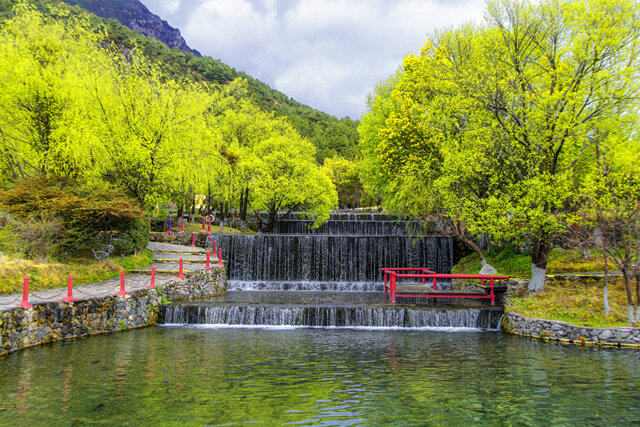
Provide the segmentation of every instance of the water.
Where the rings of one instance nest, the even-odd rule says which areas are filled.
[[[420,425],[430,423],[453,425],[475,424],[564,425],[620,425],[640,423],[640,352],[586,348],[534,341],[492,332],[442,332],[328,329],[162,328],[157,327],[54,344],[27,350],[0,359],[0,425],[60,425],[83,424],[122,425],[221,425],[253,423],[260,425],[300,424],[305,425]]]
[[[317,228],[311,228],[314,222],[310,220],[283,220],[278,222],[274,229],[274,233],[289,234],[320,234],[343,235],[387,235],[410,236],[416,236],[423,231],[424,224],[419,222],[399,221],[369,220],[331,220],[326,222]]]
[[[308,235],[259,234],[255,235],[219,235],[214,238],[221,248],[230,281],[295,282],[375,282],[382,283],[381,267],[426,267],[440,273],[449,273],[453,265],[453,245],[450,237],[428,237],[416,239],[402,236],[324,235]]]
[[[169,324],[180,324],[276,326],[335,327],[398,328],[469,328],[498,330],[503,312],[502,308],[428,308],[382,305],[342,304],[338,305],[320,304],[248,304],[238,303],[214,304],[201,302],[175,304],[167,307],[163,312],[163,322]]]

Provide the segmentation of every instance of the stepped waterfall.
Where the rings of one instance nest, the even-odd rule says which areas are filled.
[[[439,273],[450,273],[453,263],[453,241],[449,236],[424,235],[425,225],[417,221],[404,221],[388,215],[354,213],[332,213],[330,220],[317,229],[311,229],[312,221],[303,214],[296,214],[279,222],[274,233],[258,233],[254,235],[219,234],[212,237],[221,249],[229,281],[228,296],[214,301],[175,304],[166,308],[163,314],[165,324],[312,327],[425,328],[475,328],[492,330],[498,328],[502,313],[501,309],[489,307],[456,307],[404,305],[392,305],[383,291],[382,267],[426,267]]]

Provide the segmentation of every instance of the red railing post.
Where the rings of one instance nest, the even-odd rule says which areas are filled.
[[[183,260],[181,257],[179,260],[179,273],[177,277],[177,278],[182,279],[186,278],[185,277],[183,273]]]
[[[151,277],[150,284],[145,288],[150,289],[156,288],[155,287],[155,266],[152,266],[151,271]]]
[[[391,302],[395,304],[396,302],[396,277],[394,273],[391,273],[390,282],[390,290]]]
[[[182,218],[181,223],[181,225],[180,232],[184,232],[184,221]]]
[[[219,265],[223,265],[221,253],[221,248],[218,248],[218,263]]]
[[[205,269],[211,270],[213,268],[210,265],[210,252],[211,251],[207,250],[206,255],[206,265]]]
[[[213,246],[213,250],[214,256],[216,255],[217,251],[216,241],[214,239]]]
[[[124,297],[129,294],[125,289],[125,273],[123,269],[121,269],[120,276],[120,291],[116,294]]]
[[[384,269],[383,271],[384,283],[384,288],[385,296],[387,293],[387,282],[388,278],[387,273]]]
[[[34,307],[29,303],[28,299],[29,287],[29,279],[28,275],[25,275],[23,282],[23,295],[21,303],[17,306],[19,306],[25,309],[30,309]]]
[[[435,276],[433,279],[433,290],[437,290],[437,279]]]
[[[61,299],[64,302],[73,302],[78,300],[74,298],[72,294],[73,283],[73,279],[72,274],[69,274],[68,279],[68,283],[67,296]]]
[[[207,221],[208,223],[208,228],[207,232],[210,233],[211,233],[211,221]]]
[[[203,216],[202,221],[202,230],[199,232],[204,233],[206,232],[205,229],[205,219]]]
[[[193,247],[195,247],[195,234],[197,233],[193,232],[192,233],[192,242],[190,246]]]
[[[495,305],[495,301],[494,286],[494,280],[492,277],[490,280],[490,288],[491,302],[492,306]]]

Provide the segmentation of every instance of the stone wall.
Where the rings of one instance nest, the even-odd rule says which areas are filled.
[[[640,328],[627,327],[609,328],[584,327],[558,321],[528,318],[516,312],[509,311],[504,314],[502,325],[503,331],[532,338],[578,344],[623,347],[633,347],[640,348]]]
[[[0,313],[0,357],[13,351],[49,342],[103,333],[114,332],[156,324],[160,307],[163,303],[217,295],[226,291],[226,281],[224,268],[216,266],[213,270],[203,270],[187,273],[184,280],[176,279],[154,289],[144,289],[133,291],[124,298],[116,295],[86,299],[71,303],[57,302],[49,302],[34,304],[32,309],[26,310],[20,307]]]

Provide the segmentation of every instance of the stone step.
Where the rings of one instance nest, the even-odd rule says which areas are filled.
[[[154,264],[156,273],[158,275],[168,275],[173,274],[177,275],[179,272],[179,264],[180,263],[176,262],[168,263],[160,263]],[[197,263],[183,263],[183,272],[185,273],[204,269],[206,264],[205,262]],[[133,270],[132,272],[138,274],[151,274],[152,266],[148,266]],[[210,264],[212,268],[217,268],[217,262]]]
[[[194,258],[181,257],[169,258],[153,258],[153,262],[157,264],[160,263],[175,263],[179,262],[179,259],[182,258],[184,263],[206,263],[206,257],[200,257]],[[219,258],[211,256],[210,258],[210,262],[217,262]]]

